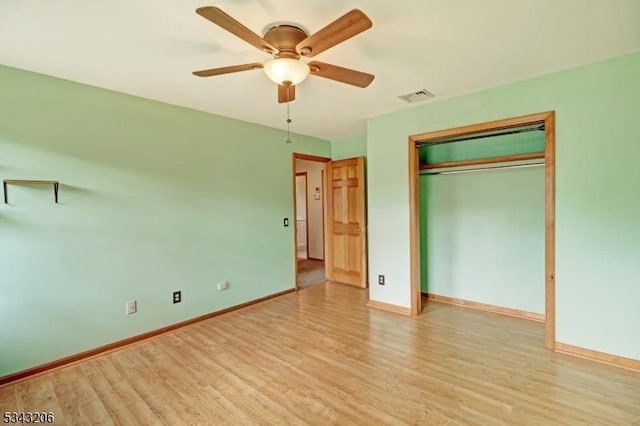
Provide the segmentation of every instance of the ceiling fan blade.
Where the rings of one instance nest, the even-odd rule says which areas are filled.
[[[295,88],[297,88],[293,85],[286,86],[282,85],[278,85],[278,103],[284,103],[295,100]]]
[[[361,11],[357,9],[353,9],[317,32],[311,35],[297,44],[296,49],[301,55],[308,57],[312,57],[352,37],[372,27],[372,21]]]
[[[263,68],[263,64],[259,63],[250,63],[252,64],[247,64],[231,66],[211,69],[196,71],[192,73],[195,75],[201,77],[206,77],[237,72],[259,69]]]
[[[375,76],[371,74],[366,73],[321,62],[313,61],[308,64],[312,75],[316,75],[325,78],[352,85],[363,88],[367,87],[374,80]]]
[[[196,9],[196,13],[202,16],[217,25],[266,53],[274,54],[278,51],[275,47],[233,18],[217,7],[209,6]]]

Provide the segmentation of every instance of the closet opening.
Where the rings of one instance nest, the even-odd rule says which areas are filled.
[[[412,314],[417,315],[421,312],[421,297],[545,322],[545,346],[552,350],[555,345],[555,159],[554,112],[530,115],[417,135],[409,137],[411,300]]]

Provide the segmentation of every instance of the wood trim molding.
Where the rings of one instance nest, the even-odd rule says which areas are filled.
[[[292,165],[292,169],[291,173],[292,175],[291,182],[292,186],[293,208],[293,219],[297,220],[297,204],[296,200],[297,192],[297,186],[296,177],[297,173],[296,160],[300,154],[293,153],[291,159]],[[297,222],[293,229],[293,249],[294,281],[294,289],[297,293],[298,289],[299,291],[298,278],[297,245],[298,237],[297,226]],[[289,224],[291,227],[291,220],[289,220]]]
[[[360,241],[361,257],[360,261],[361,279],[359,286],[363,288],[368,288],[368,260],[367,256],[368,238],[367,207],[366,196],[367,192],[365,170],[365,156],[355,157],[357,168],[357,174],[359,190],[360,197],[358,197],[358,213],[360,224]]]
[[[422,310],[422,302],[421,297],[417,297],[420,291],[420,241],[419,237],[420,233],[419,214],[419,153],[415,142],[410,139],[408,148],[409,154],[409,171],[410,229],[410,275],[411,297],[411,314],[415,316],[419,315]]]
[[[307,260],[308,259],[309,260],[320,261],[324,262],[324,259],[320,258],[317,258],[308,256]]]
[[[440,168],[454,167],[458,167],[476,165],[492,164],[516,161],[521,161],[539,159],[545,159],[545,152],[535,152],[537,153],[532,153],[500,156],[470,160],[455,161],[427,164],[420,165],[420,170],[428,170]]]
[[[331,179],[333,172],[333,162],[327,162],[325,169],[324,179],[325,197],[324,202],[325,210],[324,208],[325,214],[323,218],[324,226],[324,232],[325,250],[324,254],[325,258],[325,276],[326,280],[331,281],[333,280],[333,269],[329,266],[333,255],[333,247],[331,235],[332,231],[332,223],[330,223],[332,208],[333,210],[333,196],[328,192],[332,191],[332,184]]]
[[[366,306],[377,309],[400,314],[408,316],[412,315],[411,309],[409,308],[383,302],[371,300],[368,300]]]
[[[292,288],[260,298],[187,320],[111,343],[86,351],[72,355],[21,371],[0,377],[0,386],[15,382],[30,377],[58,368],[119,349],[175,330],[234,311],[267,301],[271,299],[289,294],[296,291]]]
[[[424,133],[410,136],[410,140],[414,142],[422,142],[429,140],[453,136],[460,136],[494,130],[497,130],[545,122],[548,118],[549,114],[553,114],[553,112],[542,112],[533,114],[504,119],[464,126],[442,130]]]
[[[297,153],[293,153],[294,158],[297,159],[310,161],[321,162],[325,163],[331,161],[331,159],[326,157],[317,156],[306,154]]]
[[[588,349],[567,344],[558,342],[555,342],[555,350],[556,352],[606,364],[638,372],[640,372],[640,360],[631,359],[611,354]]]
[[[321,192],[322,214],[322,253],[323,259],[317,259],[323,261],[326,257],[325,251],[326,243],[326,227],[325,218],[326,214],[325,191],[325,171],[326,165],[323,165],[321,172]]]
[[[327,220],[328,216],[328,210],[329,206],[328,201],[328,195],[326,194],[327,188],[329,188],[327,180],[327,170],[330,166],[331,163],[327,163],[323,169],[322,178],[322,195],[323,213],[322,217],[323,229],[323,259],[325,262],[325,279],[329,280],[328,276],[329,264],[328,266],[329,254],[329,247],[328,224]]]
[[[545,315],[506,307],[455,298],[427,293],[422,293],[421,295],[431,301],[468,308],[506,315],[539,322],[545,322]]]
[[[545,348],[553,350],[555,346],[555,311],[556,307],[555,302],[555,112],[550,112],[545,119],[545,235],[545,313],[546,317],[545,332]]]

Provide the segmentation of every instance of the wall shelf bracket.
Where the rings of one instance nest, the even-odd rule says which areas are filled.
[[[54,200],[57,205],[58,201],[59,181],[51,180],[35,180],[13,179],[3,179],[4,203],[8,204],[7,184],[29,185],[34,184],[49,184],[53,186],[54,196]]]

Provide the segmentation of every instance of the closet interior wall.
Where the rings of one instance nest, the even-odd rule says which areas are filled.
[[[419,148],[420,168],[419,185],[420,273],[421,289],[423,293],[508,308],[531,313],[544,319],[545,307],[545,216],[544,127],[538,124],[504,131],[432,141]]]

